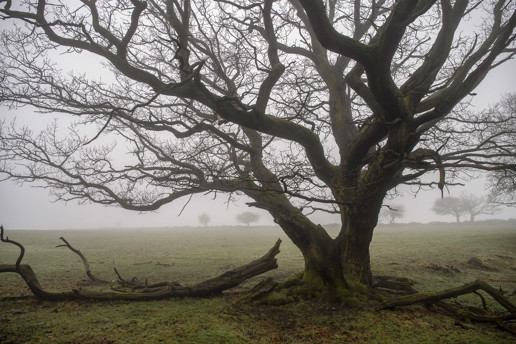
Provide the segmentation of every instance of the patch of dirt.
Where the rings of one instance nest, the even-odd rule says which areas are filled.
[[[484,261],[477,257],[471,257],[467,262],[467,264],[474,268],[486,271],[500,271],[490,263],[486,261]]]
[[[443,274],[452,276],[458,273],[462,273],[462,271],[453,265],[449,264],[445,265],[439,265],[432,263],[423,266],[424,269],[429,270],[433,272],[441,273]]]

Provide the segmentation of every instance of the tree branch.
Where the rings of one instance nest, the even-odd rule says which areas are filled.
[[[152,300],[177,297],[204,297],[217,295],[224,291],[235,287],[250,278],[277,268],[276,256],[279,252],[281,241],[279,238],[274,246],[263,256],[247,264],[226,272],[218,276],[188,287],[183,286],[175,282],[164,282],[152,284],[136,282],[128,283],[117,273],[122,286],[128,287],[133,291],[129,292],[124,290],[112,292],[102,291],[79,290],[75,289],[70,291],[53,291],[44,289],[30,266],[19,264],[20,258],[15,265],[0,265],[0,272],[14,272],[19,274],[36,297],[43,300],[87,299],[94,300],[125,300],[129,301]],[[86,267],[89,272],[86,258],[79,251],[74,249],[62,238],[65,244],[59,246],[66,246],[79,255]],[[2,241],[24,248],[21,244],[3,237],[3,227],[1,227]],[[103,280],[94,279],[98,282],[104,282]]]

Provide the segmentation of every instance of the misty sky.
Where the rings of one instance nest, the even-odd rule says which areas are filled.
[[[227,204],[227,198],[222,194],[214,201],[212,195],[195,195],[179,216],[188,198],[181,199],[172,204],[166,205],[156,212],[148,213],[139,213],[118,208],[91,204],[80,205],[76,202],[62,203],[52,203],[48,190],[31,188],[29,185],[19,186],[10,181],[0,182],[0,222],[6,229],[62,229],[118,227],[148,227],[195,226],[199,225],[198,215],[205,212],[212,218],[208,225],[237,225],[235,217],[238,213],[249,210],[260,214],[260,220],[253,224],[266,225],[273,224],[272,218],[265,212],[254,208],[249,209],[245,204],[248,200],[244,198]],[[502,94],[516,91],[516,61],[511,61],[491,72],[476,90],[477,95],[474,100],[475,112],[499,101]],[[403,204],[406,211],[405,215],[399,222],[455,221],[453,216],[436,216],[430,209],[434,200],[440,196],[440,190],[420,192],[416,199],[406,191],[403,197],[385,203],[393,205]],[[469,182],[466,187],[455,187],[449,189],[451,196],[459,196],[463,191],[479,195],[486,194],[482,181]],[[311,217],[316,222],[322,224],[339,222],[338,217],[319,212]],[[504,208],[502,212],[491,216],[479,216],[478,220],[489,218],[516,218],[516,208]],[[17,117],[23,122],[26,115],[32,121],[35,117],[27,107],[16,112]],[[0,119],[13,117],[13,113],[6,108],[0,107]]]

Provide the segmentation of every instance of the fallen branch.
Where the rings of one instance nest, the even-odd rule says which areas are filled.
[[[381,308],[385,309],[392,308],[399,306],[404,306],[418,303],[433,304],[437,303],[439,301],[450,298],[455,298],[462,295],[473,293],[478,290],[482,290],[487,293],[508,311],[516,316],[516,307],[505,297],[494,288],[482,281],[476,279],[476,281],[457,287],[438,292],[425,292],[409,295],[399,297],[385,301]]]
[[[412,287],[415,283],[415,282],[407,278],[400,277],[394,276],[374,276],[374,287],[379,290],[382,290],[394,294],[414,294],[418,292]]]
[[[38,298],[44,300],[80,299],[107,300],[154,300],[175,297],[203,297],[220,294],[225,290],[233,288],[250,278],[279,267],[275,257],[279,252],[280,238],[275,244],[264,256],[250,263],[226,272],[214,278],[204,281],[192,286],[183,286],[176,282],[164,282],[148,285],[147,280],[143,283],[136,280],[128,281],[124,280],[117,271],[118,279],[122,287],[127,287],[131,290],[117,289],[110,291],[94,291],[75,289],[68,291],[59,291],[47,290],[42,287],[36,275],[30,266],[26,264],[20,264],[23,257],[24,249],[20,243],[4,237],[4,229],[0,225],[0,241],[20,246],[21,252],[16,264],[6,264],[0,265],[0,272],[11,272],[19,274],[24,280],[31,291]],[[65,245],[82,258],[87,271],[89,271],[89,266],[85,257],[62,238]],[[89,273],[89,277],[96,278]]]
[[[482,281],[476,279],[476,281],[457,287],[437,292],[425,292],[402,296],[390,299],[383,302],[380,309],[388,309],[396,307],[405,306],[421,303],[427,305],[434,305],[446,311],[459,319],[467,321],[488,322],[496,324],[501,328],[512,332],[514,331],[502,324],[502,321],[508,321],[516,319],[516,306],[512,304],[509,300],[494,288]],[[445,302],[444,300],[452,298],[456,298],[471,293],[480,296],[483,309],[474,307],[464,308],[457,305]],[[503,314],[488,314],[486,301],[484,297],[478,292],[480,289],[488,294],[504,308],[508,311]]]
[[[21,244],[13,240],[11,240],[7,237],[4,238],[4,230],[3,225],[0,225],[0,240],[3,242],[14,244],[20,248],[20,253],[15,264],[16,270],[20,270],[20,264],[24,256],[25,249],[24,248]]]
[[[91,273],[88,261],[87,260],[83,254],[72,246],[69,242],[63,237],[58,238],[65,243],[64,244],[58,245],[55,247],[68,247],[71,251],[75,253],[80,257],[82,261],[86,271],[86,275],[95,283],[100,284],[104,284],[109,283],[109,281],[103,280],[96,277]]]

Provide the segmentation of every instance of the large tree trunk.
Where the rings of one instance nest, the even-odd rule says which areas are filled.
[[[373,234],[374,229],[377,225],[379,209],[382,203],[375,207],[371,204],[368,206],[360,206],[347,209],[343,222],[344,224],[341,233],[336,239],[342,248],[342,256],[344,273],[348,280],[351,279],[353,283],[361,283],[370,286],[373,282],[370,264],[370,256],[369,249]]]
[[[317,289],[322,294],[333,294],[337,290],[356,291],[362,294],[369,294],[369,287],[373,285],[373,280],[370,265],[369,248],[383,198],[379,193],[367,197],[353,205],[344,205],[340,207],[342,227],[337,237],[332,238],[322,226],[314,223],[297,208],[292,205],[285,195],[276,193],[252,193],[247,193],[256,201],[251,205],[267,210],[293,243],[298,247],[304,258],[305,265],[303,273],[297,277],[301,284],[309,285],[311,290]],[[286,285],[291,285],[290,280]]]
[[[360,286],[361,291],[365,289],[361,286],[372,286],[372,275],[370,265],[369,246],[370,240],[366,238],[368,235],[358,235],[349,234],[345,240],[334,239],[329,246],[318,248],[315,253],[311,252],[303,253],[305,261],[305,266],[304,275],[310,279],[314,279],[321,280],[326,288],[344,288],[350,290]],[[352,229],[346,229],[350,232],[356,230]]]
[[[372,207],[356,207],[343,209],[343,223],[340,233],[336,238],[332,239],[323,227],[312,222],[297,209],[282,202],[283,208],[278,204],[268,209],[274,216],[276,221],[302,253],[305,263],[304,273],[300,276],[302,283],[308,284],[324,293],[332,293],[337,290],[359,291],[363,293],[368,293],[369,288],[373,283],[370,265],[369,249],[374,229],[377,223],[379,209]]]

